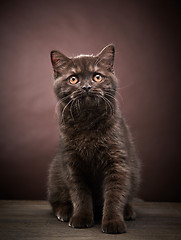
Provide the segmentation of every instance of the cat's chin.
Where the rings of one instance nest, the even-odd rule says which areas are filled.
[[[89,108],[90,108],[94,107],[98,105],[96,96],[95,95],[87,94],[85,96],[84,94],[81,98],[80,104],[82,104],[82,107]]]
[[[89,104],[94,102],[96,100],[92,98],[94,97],[92,97],[88,95],[85,95],[87,96],[83,96],[81,99],[81,102],[84,103],[88,104],[89,106]]]

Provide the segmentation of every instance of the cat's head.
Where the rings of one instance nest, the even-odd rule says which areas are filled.
[[[58,51],[51,51],[51,60],[54,72],[54,90],[58,99],[63,103],[72,105],[73,103],[81,105],[82,104],[86,104],[87,107],[95,107],[101,104],[105,106],[106,108],[110,108],[110,106],[115,100],[115,95],[117,84],[117,80],[114,74],[113,66],[114,60],[114,56],[115,50],[113,45],[107,45],[100,53],[95,56],[91,55],[81,55],[76,57],[70,58],[66,56]]]

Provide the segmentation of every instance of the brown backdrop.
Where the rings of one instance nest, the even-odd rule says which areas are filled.
[[[0,24],[0,31],[1,35],[0,42],[0,108],[1,113],[0,122],[1,137],[0,142],[0,193],[2,199],[44,199],[46,195],[46,184],[48,167],[55,152],[58,144],[58,128],[55,110],[56,100],[52,91],[53,73],[51,67],[49,53],[51,49],[58,49],[69,56],[74,56],[81,53],[96,54],[107,44],[114,43],[116,48],[115,70],[120,83],[118,99],[133,133],[143,165],[142,176],[142,184],[139,195],[145,200],[174,201],[181,201],[180,186],[181,149],[180,140],[180,68],[179,64],[180,56],[180,40],[179,5],[174,1],[154,1],[105,1],[73,1],[67,0],[47,1],[8,1],[1,3]]]

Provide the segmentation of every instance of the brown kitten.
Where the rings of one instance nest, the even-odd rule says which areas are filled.
[[[100,212],[102,217],[102,231],[106,233],[122,233],[126,232],[126,226],[124,220],[130,220],[135,219],[135,214],[131,202],[137,191],[139,183],[140,162],[137,156],[135,150],[129,130],[121,114],[115,98],[117,85],[117,80],[114,74],[113,68],[114,54],[114,46],[110,45],[105,48],[96,56],[88,55],[82,55],[73,58],[69,58],[57,51],[51,51],[51,59],[54,71],[54,90],[58,99],[60,108],[59,124],[60,130],[60,144],[58,152],[51,165],[49,174],[48,197],[54,212],[58,219],[62,221],[69,221],[69,226],[77,228],[85,228],[93,226],[95,214]]]

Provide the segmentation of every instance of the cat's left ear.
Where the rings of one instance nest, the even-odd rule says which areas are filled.
[[[114,72],[113,67],[114,63],[115,49],[114,44],[113,46],[112,44],[107,46],[96,56],[98,57],[98,61],[96,62],[103,64],[107,69],[108,70],[112,72]]]

